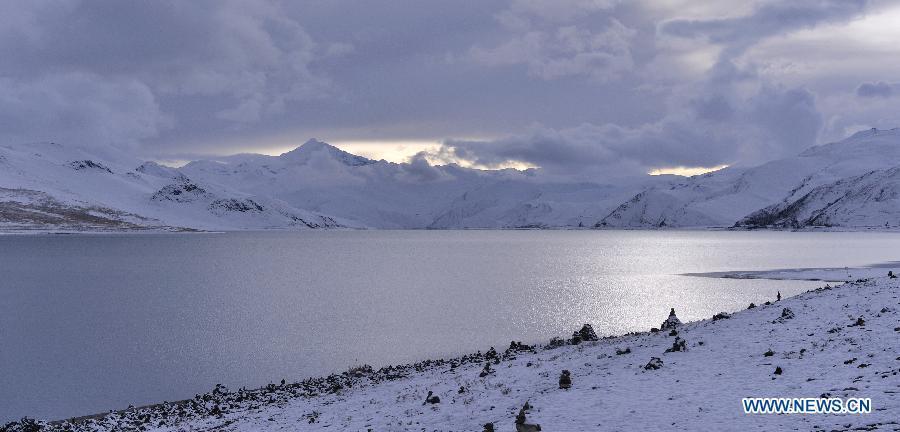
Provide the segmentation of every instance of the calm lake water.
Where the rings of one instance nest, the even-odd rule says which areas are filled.
[[[0,421],[25,416],[53,419],[194,396],[219,384],[256,387],[285,378],[290,381],[341,370],[355,364],[383,365],[505,346],[511,339],[545,343],[551,336],[566,336],[588,321],[604,336],[657,327],[674,306],[682,320],[707,318],[720,311],[733,311],[774,298],[777,289],[786,296],[822,285],[818,282],[787,282],[717,279],[683,276],[679,273],[804,267],[855,266],[898,260],[899,234],[859,233],[568,231],[332,231],[324,232],[255,232],[212,234],[0,236]]]

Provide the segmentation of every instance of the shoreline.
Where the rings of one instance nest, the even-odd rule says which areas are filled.
[[[815,226],[800,228],[760,227],[756,228],[715,226],[655,227],[587,227],[565,226],[527,227],[470,227],[448,228],[383,228],[361,227],[335,227],[292,229],[279,227],[246,229],[206,229],[162,226],[158,227],[148,226],[143,228],[125,229],[74,229],[28,228],[12,229],[0,227],[0,236],[9,235],[25,236],[30,235],[97,235],[142,234],[148,235],[165,234],[198,234],[244,232],[267,232],[354,231],[637,231],[660,232],[780,232],[807,233],[819,232],[838,233],[900,233],[900,226],[887,228],[878,226],[840,227],[821,227]]]
[[[145,428],[149,430],[263,430],[303,424],[303,429],[346,430],[434,430],[454,429],[475,430],[492,421],[497,430],[513,430],[513,419],[526,400],[534,407],[528,414],[529,422],[540,423],[547,430],[588,429],[603,426],[616,430],[703,427],[775,429],[818,426],[839,430],[892,424],[889,413],[900,409],[900,358],[890,351],[896,348],[899,280],[881,277],[813,290],[770,304],[729,314],[727,319],[709,319],[682,324],[674,337],[666,332],[640,332],[573,344],[571,339],[534,347],[512,345],[505,351],[474,353],[450,359],[434,359],[376,370],[363,366],[338,374],[250,390],[217,388],[193,399],[149,406],[40,424],[47,430],[108,430],[118,428]],[[863,415],[744,415],[738,399],[751,396],[817,397],[827,393],[836,397],[872,397],[874,413]],[[556,382],[562,369],[571,370],[573,385],[570,390],[559,390]],[[653,356],[663,363],[658,371],[644,368]],[[663,352],[678,342],[683,337],[685,352]],[[425,403],[427,391],[434,391],[441,401],[432,405]],[[797,318],[779,320],[784,308],[790,308]],[[865,326],[851,327],[856,315],[865,318]],[[785,369],[785,375],[772,375],[776,365]],[[20,422],[5,430],[23,430]],[[483,376],[485,363],[491,363],[490,372]],[[722,405],[722,397],[736,399]],[[667,412],[671,420],[658,417]],[[763,356],[767,348],[774,356]]]

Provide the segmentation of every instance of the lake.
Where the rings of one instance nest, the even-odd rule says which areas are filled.
[[[236,389],[330,373],[363,363],[380,366],[509,345],[509,341],[546,342],[553,336],[568,336],[584,323],[592,323],[599,335],[614,335],[659,326],[673,306],[682,320],[708,318],[719,311],[733,311],[774,298],[778,289],[786,296],[820,286],[821,282],[718,279],[684,276],[680,273],[810,267],[855,266],[898,260],[900,233],[827,233],[691,231],[312,231],[205,234],[0,235],[0,422],[24,416],[53,419],[191,397],[220,383]]]

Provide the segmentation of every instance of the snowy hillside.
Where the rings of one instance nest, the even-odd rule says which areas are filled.
[[[897,227],[900,223],[900,166],[889,169],[873,171],[817,187],[804,194],[795,193],[780,203],[755,212],[738,222],[737,226],[758,227],[772,226],[777,227],[799,228],[815,226],[820,227]]]
[[[895,225],[900,221],[900,202],[889,198],[893,186],[889,184],[893,168],[900,160],[900,130],[873,130],[858,133],[843,141],[811,148],[795,157],[773,161],[753,168],[732,167],[695,177],[667,186],[655,186],[643,191],[621,205],[597,223],[599,227],[688,227],[712,226],[727,227],[734,225],[790,227],[819,226],[861,227]],[[838,202],[833,202],[844,195],[849,195]]]
[[[335,227],[342,224],[332,218],[292,207],[276,199],[255,196],[218,185],[197,183],[179,171],[150,162],[143,163],[118,154],[90,152],[53,143],[37,143],[16,147],[10,146],[0,147],[0,230],[48,230],[227,229],[304,228]]]
[[[104,431],[109,430],[211,430],[232,431],[288,430],[419,431],[423,430],[514,431],[523,406],[528,405],[521,423],[538,424],[547,431],[630,430],[896,430],[900,398],[900,358],[895,350],[900,306],[897,301],[898,279],[888,279],[883,268],[878,277],[820,289],[776,302],[656,332],[645,332],[597,340],[592,330],[577,332],[578,339],[556,339],[545,346],[528,346],[512,342],[508,348],[375,370],[362,365],[343,373],[251,390],[220,387],[192,399],[51,424],[28,421],[7,425],[7,431],[48,430]],[[743,397],[828,398],[871,398],[871,414],[745,414],[741,405]]]

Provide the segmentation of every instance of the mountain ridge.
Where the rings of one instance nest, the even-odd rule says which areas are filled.
[[[868,228],[900,226],[900,186],[895,185],[900,164],[900,129],[882,130],[868,129],[837,142],[811,147],[794,156],[750,167],[731,167],[691,177],[645,176],[618,182],[552,177],[539,170],[479,170],[454,165],[432,165],[422,160],[396,163],[357,156],[315,138],[279,156],[245,154],[193,161],[176,168],[138,159],[113,150],[95,150],[45,142],[0,147],[0,229],[7,231],[30,230],[120,230],[124,229],[211,230],[354,228],[389,229],[542,228],[575,228],[579,227],[643,229],[716,227],[794,229],[818,227]]]

